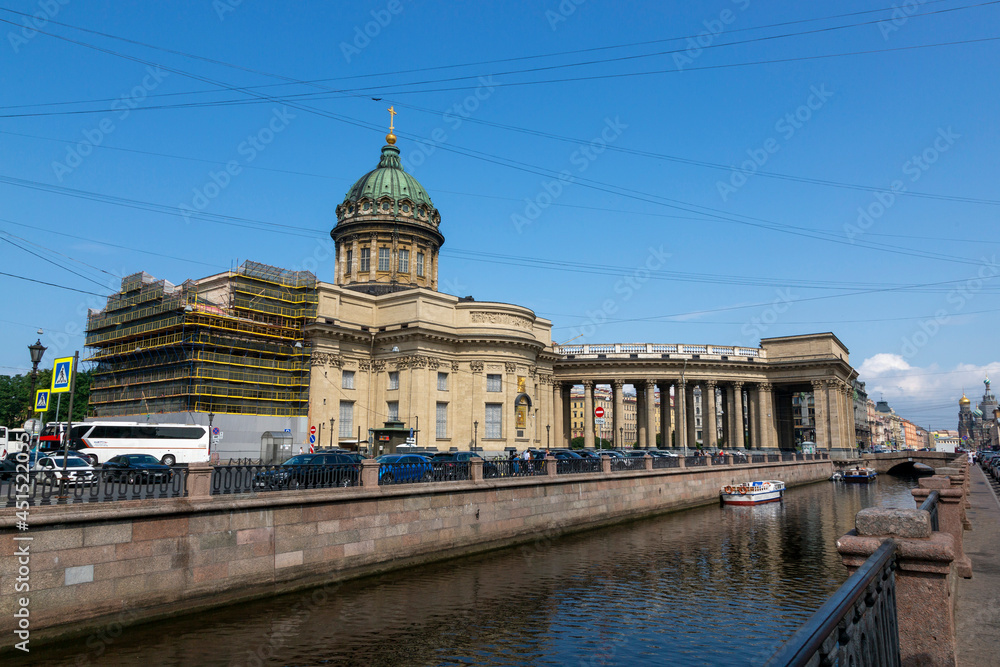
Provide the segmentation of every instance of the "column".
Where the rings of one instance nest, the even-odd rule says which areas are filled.
[[[686,426],[687,422],[687,383],[682,379],[675,384],[674,406],[675,416],[674,420],[676,436],[676,446],[681,449],[688,447],[688,435]]]
[[[359,251],[359,241],[357,235],[352,235],[352,263],[349,268],[351,281],[357,280],[359,269],[360,256]]]
[[[646,441],[641,446],[648,448],[656,448],[656,436],[657,428],[655,416],[655,381],[651,380],[644,380],[645,405]]]
[[[759,392],[755,389],[750,389],[747,396],[748,400],[749,434],[749,443],[751,451],[760,449],[759,434]]]
[[[841,383],[840,388],[842,395],[842,417],[844,425],[844,431],[841,438],[842,446],[845,450],[851,452],[856,451],[857,443],[857,437],[855,429],[854,414],[853,389],[850,383]]]
[[[731,437],[733,438],[731,446],[742,449],[745,447],[744,413],[743,408],[743,382],[734,382],[732,385],[732,400]]]
[[[584,447],[591,448],[595,447],[594,418],[593,412],[594,410],[594,382],[589,380],[583,381],[584,393]]]
[[[514,405],[517,394],[516,365],[511,362],[504,362],[505,370],[503,390],[504,402],[504,433],[503,435],[506,445],[519,446],[516,441],[518,440],[518,429],[516,429],[516,422]],[[521,432],[527,433],[526,429]]]
[[[817,450],[825,450],[829,452],[831,447],[830,424],[829,420],[828,399],[825,382],[822,380],[814,380],[811,382],[813,389],[814,406],[816,429],[816,434]]]
[[[696,421],[694,399],[694,386],[692,385],[686,393],[686,399],[685,410],[686,414],[687,446],[690,448],[695,448],[697,444],[696,431]]]
[[[369,257],[369,281],[374,282],[376,279],[376,273],[378,262],[378,255],[379,251],[378,246],[378,237],[376,233],[371,233],[370,242],[371,247]]]
[[[565,406],[563,402],[562,382],[552,381],[552,400],[553,410],[551,419],[552,431],[551,442],[555,443],[555,447],[559,448],[563,447],[564,440],[563,427]]]
[[[666,449],[671,447],[671,413],[670,390],[671,383],[667,382],[658,383],[660,399],[660,422],[661,448]]]
[[[616,379],[611,382],[613,396],[614,408],[613,429],[612,440],[615,444],[615,448],[622,448],[624,445],[623,431],[625,423],[625,417],[623,387],[624,381],[620,379]]]
[[[733,392],[730,385],[725,385],[720,387],[720,396],[722,401],[723,409],[722,425],[723,429],[723,440],[727,448],[733,447],[734,431],[732,422],[733,412]]]
[[[483,377],[484,365],[483,361],[471,361],[470,365],[471,377],[471,409],[468,413],[469,421],[467,425],[468,431],[477,441],[477,446],[482,447],[482,441],[486,433],[485,414],[485,401],[483,397],[485,386],[485,381]],[[479,422],[479,427],[477,432],[473,422]]]
[[[777,449],[778,445],[774,414],[773,399],[773,384],[764,382],[759,384],[760,408],[759,412],[760,430],[760,445],[761,449]]]
[[[635,442],[637,447],[643,447],[646,440],[647,426],[645,417],[646,407],[645,396],[646,392],[644,383],[640,381],[633,384],[636,394],[636,437]]]
[[[564,383],[561,388],[561,392],[563,407],[562,413],[563,435],[562,442],[555,446],[562,448],[569,448],[572,437],[572,432],[571,409],[572,403],[571,399],[572,385]]]
[[[716,391],[717,385],[715,380],[708,380],[704,383],[703,390],[702,420],[703,430],[703,445],[707,448],[715,447],[718,438],[716,418]]]

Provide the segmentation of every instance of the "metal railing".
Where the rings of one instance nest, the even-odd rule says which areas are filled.
[[[545,461],[538,459],[527,461],[517,458],[515,459],[495,459],[484,462],[484,478],[526,477],[547,474]]]
[[[763,454],[753,454],[750,458],[750,463],[767,463],[767,456]]]
[[[768,661],[767,667],[819,665],[900,665],[899,635],[896,608],[895,569],[897,544],[892,540],[887,540],[836,592]]]
[[[923,502],[918,509],[929,512],[930,516],[931,529],[934,531],[939,531],[939,521],[938,506],[940,497],[940,493],[936,490],[932,490]]]
[[[688,467],[706,466],[707,457],[699,456],[687,456],[685,459],[685,466]]]
[[[25,502],[31,506],[58,505],[129,500],[141,500],[182,497],[187,496],[187,468],[180,466],[162,471],[141,471],[95,470],[74,478],[62,478],[59,471],[31,471],[19,474],[11,472],[7,480],[0,480],[7,507],[15,507]]]
[[[679,468],[680,464],[680,457],[669,456],[671,457],[663,456],[653,457],[653,469],[674,468]]]
[[[226,495],[304,489],[345,487],[361,485],[360,464],[304,465],[295,466],[281,465],[238,465],[215,466],[212,474],[210,491],[212,495]]]
[[[574,474],[602,472],[602,463],[600,459],[586,458],[578,459],[555,459],[557,474]],[[612,459],[612,466],[617,461],[628,463],[626,459]]]
[[[381,463],[379,469],[379,485],[394,485],[427,482],[434,481],[434,470],[430,463]]]
[[[637,457],[621,458],[616,457],[611,459],[610,464],[610,468],[612,472],[640,469],[645,469],[644,458]],[[600,466],[598,464],[598,470],[600,470]]]
[[[470,479],[470,461],[431,461],[432,471],[432,481],[461,481]]]

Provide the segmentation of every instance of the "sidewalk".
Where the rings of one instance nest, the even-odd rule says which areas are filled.
[[[958,579],[955,606],[958,667],[985,667],[1000,664],[1000,552],[1000,502],[982,470],[976,465],[971,467],[970,496],[971,509],[966,512],[973,529],[964,533],[964,551],[972,560],[973,579]]]

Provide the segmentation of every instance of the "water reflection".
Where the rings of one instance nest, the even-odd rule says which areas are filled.
[[[882,476],[877,484],[820,483],[788,491],[783,503],[752,507],[705,507],[615,527],[321,589],[130,628],[112,641],[85,641],[32,653],[32,664],[285,665],[504,665],[761,664],[848,576],[835,551],[835,539],[851,528],[857,511],[871,505],[913,507],[912,481]]]

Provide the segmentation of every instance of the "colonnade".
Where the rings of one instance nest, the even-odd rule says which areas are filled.
[[[655,448],[657,432],[661,433],[661,447],[692,448],[697,446],[695,388],[700,388],[702,443],[705,447],[715,447],[719,441],[726,448],[747,448],[755,450],[772,450],[793,445],[780,436],[775,384],[765,380],[696,378],[670,379],[629,378],[553,380],[553,447],[568,447],[572,432],[570,415],[571,389],[576,384],[584,387],[584,445],[591,448],[595,445],[594,392],[596,385],[610,385],[613,396],[613,413],[604,417],[611,422],[612,439],[616,447],[624,447],[625,404],[623,387],[630,383],[636,391],[636,436],[640,448]],[[811,381],[814,400],[816,439],[818,447],[824,450],[848,449],[854,446],[854,424],[849,385],[842,380],[825,378]],[[655,423],[656,409],[655,394],[658,389],[660,397],[659,423]],[[794,390],[809,390],[799,381],[794,384]]]

